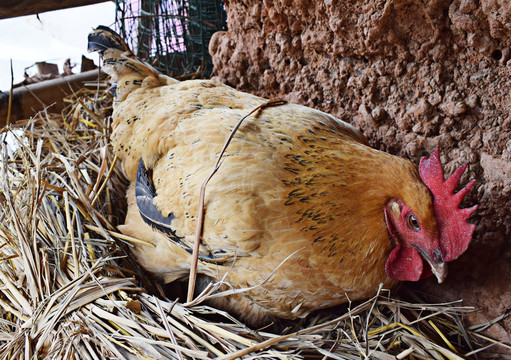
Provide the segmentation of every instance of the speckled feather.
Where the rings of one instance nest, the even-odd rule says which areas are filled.
[[[218,300],[217,305],[257,322],[272,314],[289,319],[304,316],[314,310],[371,296],[382,282],[388,287],[397,282],[386,275],[385,263],[393,244],[386,227],[383,209],[392,197],[402,199],[431,227],[435,227],[430,193],[420,179],[416,166],[407,160],[372,149],[359,131],[330,115],[303,106],[287,104],[265,109],[247,118],[235,135],[223,158],[221,167],[208,184],[205,199],[205,214],[202,253],[221,251],[229,260],[222,265],[199,261],[198,273],[216,279],[225,278],[234,288],[255,287],[244,294]],[[142,220],[134,196],[136,173],[140,157],[151,171],[156,195],[153,203],[164,215],[173,214],[171,226],[184,243],[191,247],[194,241],[200,186],[212,170],[221,149],[235,124],[244,116],[266,100],[212,81],[198,80],[179,82],[143,70],[121,74],[111,65],[106,71],[116,73],[116,81],[123,95],[117,98],[114,108],[112,142],[122,161],[127,176],[132,182],[128,195],[128,214],[121,230],[125,233],[153,243],[155,248],[137,244],[133,253],[145,268],[168,282],[188,276],[191,254]],[[117,55],[109,54],[113,64]],[[133,66],[144,66],[138,61]]]

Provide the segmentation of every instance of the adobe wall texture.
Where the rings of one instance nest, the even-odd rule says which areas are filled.
[[[281,98],[328,112],[352,124],[363,131],[374,147],[410,158],[414,163],[440,145],[443,155],[442,160],[449,174],[464,161],[470,164],[463,181],[474,177],[478,182],[464,203],[469,204],[480,203],[480,208],[471,220],[477,224],[475,240],[466,254],[451,266],[451,273],[446,283],[440,286],[428,281],[421,284],[449,299],[463,298],[466,304],[474,304],[483,310],[471,319],[476,322],[504,313],[511,305],[511,142],[510,93],[511,2],[507,0],[389,0],[385,1],[369,0],[324,1],[296,0],[265,1],[255,0],[227,0],[226,4],[229,31],[214,34],[210,44],[217,79],[239,89],[269,98]],[[511,321],[505,321],[491,329],[491,335],[510,341]]]

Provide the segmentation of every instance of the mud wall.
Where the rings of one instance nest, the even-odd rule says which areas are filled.
[[[510,92],[511,3],[507,0],[388,0],[384,2],[373,0],[320,1],[300,0],[229,0],[225,2],[228,15],[228,31],[216,33],[210,43],[217,79],[239,89],[269,98],[277,97],[329,112],[361,129],[374,147],[409,158],[417,163],[422,155],[427,155],[437,146],[441,147],[445,166],[449,173],[463,162],[469,162],[468,177],[477,179],[477,185],[466,200],[467,204],[480,203],[480,208],[471,221],[477,224],[475,240],[466,254],[451,266],[451,273],[446,283],[440,286],[428,281],[423,285],[449,299],[464,298],[466,303],[478,306],[483,311],[471,319],[476,322],[502,314],[511,308],[511,144]],[[505,321],[491,329],[493,335],[509,340],[511,321]]]

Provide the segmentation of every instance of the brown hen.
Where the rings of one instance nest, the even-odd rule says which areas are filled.
[[[399,281],[416,281],[433,273],[441,283],[448,272],[445,263],[459,257],[468,247],[474,228],[466,221],[475,208],[459,210],[459,205],[473,182],[457,193],[453,193],[465,167],[461,168],[445,182],[437,151],[430,159],[423,159],[419,168],[409,161],[371,148],[358,130],[330,115],[304,106],[286,104],[260,110],[243,122],[222,158],[222,165],[206,186],[204,222],[198,268],[200,276],[211,281],[222,280],[240,292],[214,300],[216,305],[257,323],[271,315],[287,318],[302,317],[314,310],[372,296],[381,284],[389,288]],[[128,214],[120,231],[151,243],[154,247],[139,245],[133,251],[137,259],[146,269],[166,283],[188,277],[197,222],[200,187],[210,174],[224,144],[239,120],[267,100],[212,81],[202,80],[179,81],[162,75],[136,58],[116,33],[105,27],[100,27],[89,34],[89,50],[101,52],[105,71],[111,75],[116,94],[114,106],[112,142],[122,161],[126,175],[132,183],[128,192]]]

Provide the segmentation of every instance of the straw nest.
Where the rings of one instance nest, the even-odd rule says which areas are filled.
[[[490,323],[466,329],[462,324],[463,315],[475,309],[456,303],[426,303],[415,296],[412,303],[390,298],[388,291],[382,290],[372,299],[315,315],[304,321],[274,325],[265,329],[253,330],[219,310],[204,305],[209,295],[204,294],[190,303],[179,302],[150,281],[129,257],[129,247],[138,240],[124,236],[115,229],[124,217],[126,183],[109,142],[111,100],[105,92],[85,88],[64,100],[70,104],[61,114],[39,113],[31,120],[5,128],[1,131],[0,199],[0,359],[130,359],[239,358],[398,359],[462,359],[485,351],[497,343],[479,333]]]

